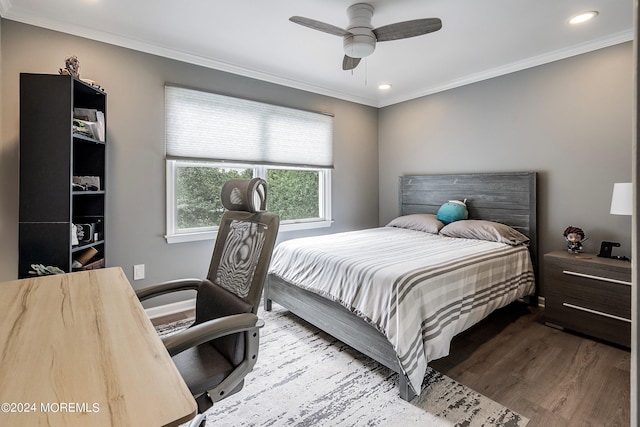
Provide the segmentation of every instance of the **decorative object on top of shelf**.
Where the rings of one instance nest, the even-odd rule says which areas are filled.
[[[468,218],[468,211],[466,205],[466,197],[463,201],[455,200],[450,200],[442,205],[439,209],[437,213],[437,219],[443,223],[448,224],[455,221],[466,219]]]
[[[583,249],[582,242],[586,241],[585,234],[583,230],[579,227],[569,226],[564,230],[563,234],[567,242],[567,251],[574,253],[579,253]]]
[[[80,76],[79,72],[80,66],[79,60],[75,55],[71,55],[65,59],[65,68],[59,68],[59,74],[64,75],[70,75],[74,77],[79,78]]]
[[[70,75],[81,80],[81,81],[102,91],[104,91],[102,87],[95,81],[91,79],[85,78],[80,78],[80,64],[77,56],[73,55],[65,58],[65,68],[59,68],[59,75]]]
[[[91,79],[85,78],[83,78],[80,80],[104,92],[104,89],[95,81]]]
[[[32,269],[29,274],[41,276],[47,275],[62,274],[66,274],[63,270],[57,267],[53,266],[45,266],[42,264],[31,264]]]

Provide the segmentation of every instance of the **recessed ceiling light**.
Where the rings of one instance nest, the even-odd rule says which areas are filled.
[[[594,18],[598,15],[598,11],[591,11],[583,13],[582,13],[571,18],[567,21],[571,24],[578,24],[586,22]]]
[[[388,90],[393,86],[390,84],[380,84],[378,87],[378,89],[383,90]]]

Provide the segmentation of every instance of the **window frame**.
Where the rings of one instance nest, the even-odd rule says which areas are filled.
[[[166,158],[166,233],[165,238],[168,244],[215,239],[217,235],[218,226],[189,228],[178,230],[177,226],[176,181],[178,168],[187,166],[196,167],[216,167],[253,169],[253,176],[262,178],[266,180],[268,169],[274,169],[319,171],[319,210],[322,217],[281,221],[279,230],[285,232],[329,227],[333,222],[331,212],[331,192],[332,188],[331,183],[332,168],[307,167],[284,165],[262,165],[233,162],[220,162],[205,160],[183,160]]]

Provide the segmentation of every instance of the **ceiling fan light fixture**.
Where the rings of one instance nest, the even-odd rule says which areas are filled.
[[[374,36],[369,34],[353,34],[351,35],[344,36],[343,43],[344,53],[353,58],[363,58],[370,55],[374,52],[376,40]]]
[[[364,3],[355,3],[347,9],[347,13],[350,24],[346,29],[349,33],[343,37],[343,46],[345,55],[354,58],[363,58],[370,55],[375,51],[376,39],[372,31],[371,19],[375,10],[372,5]]]
[[[590,12],[585,12],[574,16],[570,18],[568,22],[573,25],[580,24],[588,21],[594,18],[598,15],[598,11],[588,11]]]

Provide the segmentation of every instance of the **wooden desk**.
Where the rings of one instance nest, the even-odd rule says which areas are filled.
[[[139,302],[121,268],[109,268],[69,274],[26,279],[0,283],[0,426],[166,426],[178,426],[196,415],[196,403]]]

